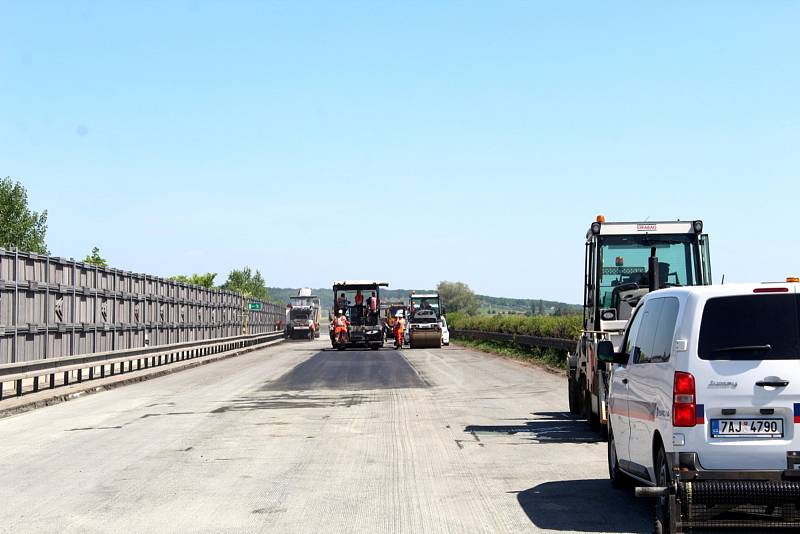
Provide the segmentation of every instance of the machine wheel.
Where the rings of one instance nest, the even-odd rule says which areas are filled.
[[[578,393],[582,410],[581,409],[581,414],[583,418],[590,422],[591,414],[591,393],[587,389],[586,385],[585,376],[583,376],[579,381],[579,389]]]
[[[599,415],[594,414],[591,410],[591,402],[590,400],[589,409],[589,424],[592,429],[593,430],[601,433],[602,436],[603,430],[601,426]]]
[[[381,345],[377,344],[372,344],[370,347],[371,350],[379,350],[381,347]]]
[[[584,385],[583,392],[584,390],[583,400],[584,416],[589,424],[590,428],[596,431],[600,431],[600,419],[599,415],[595,415],[592,410],[592,394]]]
[[[616,450],[613,432],[609,426],[608,437],[608,454],[607,452],[609,474],[610,480],[613,487],[617,489],[627,489],[632,487],[632,479],[620,470]]]
[[[575,379],[571,377],[568,377],[568,388],[569,410],[571,414],[576,415],[581,415],[581,406],[579,392],[577,383]]]

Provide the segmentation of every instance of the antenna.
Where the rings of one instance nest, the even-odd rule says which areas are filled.
[[[721,285],[724,285],[725,278],[725,274],[723,274],[721,282]]]

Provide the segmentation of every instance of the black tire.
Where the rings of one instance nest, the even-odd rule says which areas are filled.
[[[613,432],[609,426],[608,435],[608,439],[607,458],[608,462],[609,476],[612,486],[617,489],[626,490],[632,487],[633,483],[632,479],[620,470],[615,444]]]
[[[592,410],[592,394],[584,385],[583,392],[584,390],[583,400],[584,416],[592,430],[600,432],[600,419],[599,415],[594,414]]]
[[[671,532],[671,522],[669,504],[669,497],[665,496],[656,497],[654,532],[661,533],[667,533]],[[657,486],[664,487],[670,486],[671,482],[671,470],[667,457],[662,444],[656,454],[655,465],[655,476]]]
[[[591,412],[591,393],[587,389],[586,385],[585,380],[581,380],[580,385],[580,390],[582,409],[582,417],[588,421],[591,427],[592,410]]]
[[[582,407],[580,402],[580,398],[579,394],[578,385],[574,378],[570,377],[568,379],[568,387],[569,409],[570,413],[574,415],[581,415],[582,411]]]

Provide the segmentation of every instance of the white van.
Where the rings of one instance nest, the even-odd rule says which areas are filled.
[[[700,521],[712,528],[731,524],[758,527],[770,526],[775,521],[800,527],[800,429],[800,369],[800,296],[797,283],[758,284],[668,288],[647,294],[637,306],[617,353],[609,341],[598,346],[598,359],[615,363],[609,382],[609,421],[608,458],[610,478],[615,487],[634,480],[662,490],[648,493],[659,496],[659,524],[666,531]]]

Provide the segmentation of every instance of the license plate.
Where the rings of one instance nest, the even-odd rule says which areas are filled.
[[[737,437],[770,437],[779,438],[783,437],[783,420],[773,418],[769,419],[758,418],[754,419],[711,419],[711,436],[716,438]]]

